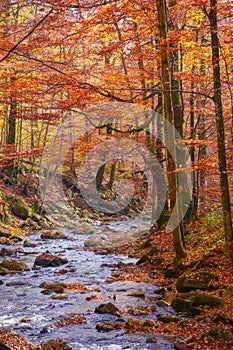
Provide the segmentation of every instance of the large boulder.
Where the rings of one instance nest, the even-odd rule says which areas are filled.
[[[188,299],[179,297],[174,297],[171,304],[174,309],[178,312],[183,312],[193,316],[200,314],[200,310],[196,307],[192,305],[192,301]]]
[[[174,297],[171,304],[176,311],[180,312],[184,312],[192,315],[196,315],[200,313],[199,306],[205,306],[216,307],[223,306],[225,302],[221,299],[212,295],[211,295],[195,291],[197,292],[187,293],[187,294],[180,297]]]
[[[39,266],[46,267],[50,267],[57,266],[68,263],[68,260],[60,255],[54,255],[50,253],[43,253],[38,256],[37,256],[35,260],[34,265]]]
[[[217,307],[222,306],[224,305],[224,301],[221,299],[212,295],[207,294],[203,293],[197,293],[192,297],[191,298],[192,306],[196,307],[200,306],[204,306],[206,305],[212,307]]]
[[[180,292],[188,292],[194,290],[208,290],[215,289],[218,287],[218,283],[217,283],[219,280],[217,276],[212,273],[204,271],[199,271],[201,272],[196,272],[191,274],[187,276],[180,276],[177,280],[176,287],[179,293]]]

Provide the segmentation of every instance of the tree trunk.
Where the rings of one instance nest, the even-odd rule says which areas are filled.
[[[16,107],[17,107],[16,103],[16,99],[13,94],[11,94],[10,101],[10,106],[9,115],[7,121],[7,125],[6,144],[6,151],[8,155],[15,153],[16,149],[15,145],[16,137]],[[8,167],[7,171],[10,176],[14,176],[14,172],[15,168],[14,164],[14,160],[10,160],[8,163]],[[15,80],[12,77],[11,81]]]
[[[163,92],[164,108],[164,114],[166,119],[174,126],[174,115],[172,103],[171,88],[171,71],[169,61],[169,57],[167,41],[167,25],[166,4],[165,0],[158,0],[156,1],[158,16],[159,28],[161,43],[161,57],[162,79]],[[168,151],[167,159],[168,158],[167,164],[168,176],[169,195],[170,201],[170,206],[171,212],[175,208],[177,197],[177,177],[175,172],[176,168],[175,161],[172,156]],[[173,241],[174,247],[176,254],[176,258],[179,259],[184,258],[186,255],[181,232],[179,224],[177,227],[173,229]],[[165,130],[165,138],[166,148],[175,150],[175,140],[174,133],[168,135],[168,134]],[[178,216],[178,213],[175,214]]]
[[[212,57],[213,73],[214,87],[215,109],[217,135],[218,155],[218,160],[220,175],[220,182],[222,201],[223,216],[224,224],[225,238],[226,242],[231,242],[233,239],[232,224],[231,211],[229,189],[228,180],[226,159],[225,140],[225,136],[223,114],[222,102],[221,89],[221,76],[219,60],[220,60],[219,47],[218,35],[217,16],[217,0],[210,0],[211,9],[209,15],[210,24],[211,30],[211,39]]]

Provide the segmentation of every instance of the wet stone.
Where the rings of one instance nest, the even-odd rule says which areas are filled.
[[[43,253],[36,257],[35,262],[34,264],[37,266],[48,267],[52,267],[57,266],[68,263],[68,262],[67,258],[64,258],[59,255],[54,255],[50,253]]]
[[[177,350],[187,350],[187,347],[184,341],[183,340],[179,340],[179,341],[174,342],[174,349]]]
[[[67,284],[60,282],[48,283],[50,282],[44,282],[42,283],[41,283],[39,287],[49,291],[54,291],[56,293],[63,293],[65,288],[67,288]],[[43,293],[46,294],[48,293]]]
[[[38,245],[35,243],[33,243],[28,240],[25,240],[23,244],[24,247],[35,247]]]
[[[167,292],[167,288],[165,287],[160,287],[162,288],[158,288],[155,290],[154,291],[155,294],[165,294]]]
[[[165,322],[163,323],[177,322],[181,320],[180,318],[169,314],[158,314],[157,317],[158,321]]]
[[[157,341],[158,340],[154,337],[150,337],[152,338],[148,338],[146,341],[146,343],[156,343]]]
[[[145,291],[143,290],[139,290],[137,291],[136,291],[130,294],[128,294],[129,296],[138,297],[145,297]]]
[[[110,303],[105,303],[107,304],[102,304],[95,308],[95,313],[103,314],[107,313],[115,315],[118,315],[119,314],[119,310],[114,304]]]
[[[69,342],[59,338],[57,339],[53,339],[42,342],[40,346],[41,348],[41,350],[51,350],[55,349],[70,350],[72,349]]]
[[[0,267],[6,269],[6,270],[22,272],[25,271],[29,271],[30,269],[26,264],[20,261],[14,260],[3,260],[1,264],[0,263]]]
[[[44,231],[41,235],[41,239],[68,239],[67,234],[66,236],[63,232],[57,231]]]
[[[6,286],[29,286],[30,284],[29,282],[25,281],[19,281],[15,280],[17,281],[10,281],[6,283]]]
[[[169,306],[169,303],[162,299],[157,301],[156,302],[156,306],[160,307],[164,307],[165,305],[165,307]]]

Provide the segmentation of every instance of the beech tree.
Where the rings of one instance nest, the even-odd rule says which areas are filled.
[[[216,123],[217,139],[218,151],[218,160],[220,176],[220,183],[222,200],[223,218],[224,224],[225,238],[226,242],[231,242],[233,239],[231,211],[230,197],[228,181],[228,175],[226,158],[225,139],[225,130],[223,112],[221,86],[220,56],[220,53],[218,35],[217,7],[218,3],[217,0],[210,0],[210,11],[208,15],[210,23],[211,33],[211,40],[212,58],[213,72],[214,94],[215,111]]]
[[[162,80],[163,93],[164,107],[164,114],[166,119],[174,126],[174,111],[172,102],[171,85],[171,68],[169,60],[168,48],[167,41],[168,36],[167,32],[168,30],[166,10],[166,4],[165,0],[157,0],[156,4],[157,4],[158,17],[159,29],[161,44],[161,58]],[[171,152],[167,152],[167,169],[169,173],[168,176],[169,189],[170,205],[170,210],[174,211],[177,199],[177,188],[178,190],[177,176],[175,172],[176,168],[175,161],[170,153]],[[182,258],[186,256],[184,245],[184,238],[183,240],[180,224],[172,230],[174,247],[176,252],[177,259]],[[165,131],[165,135],[166,145],[169,149],[173,149],[176,155],[175,146],[175,135]],[[178,218],[178,211],[176,214]],[[178,207],[177,211],[180,209]]]

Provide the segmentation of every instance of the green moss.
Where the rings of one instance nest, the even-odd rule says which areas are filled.
[[[233,334],[228,330],[224,327],[220,326],[212,326],[206,335],[209,335],[218,340],[222,339],[228,342],[233,340]]]
[[[214,289],[217,287],[218,277],[212,273],[211,273],[207,271],[201,271],[189,275],[187,276],[182,276],[177,279],[176,287],[179,292],[186,292],[199,289],[204,290]]]
[[[16,216],[20,218],[25,220],[32,215],[32,210],[29,208],[23,205],[18,203],[14,203],[11,209],[12,213]]]
[[[45,289],[49,291],[50,290],[52,290],[57,293],[63,293],[64,289],[67,288],[67,284],[60,282],[51,283],[47,282],[43,282],[40,286],[40,287]]]
[[[151,243],[149,240],[147,240],[143,242],[139,247],[140,251],[141,250],[151,247],[152,244]]]
[[[158,249],[157,246],[152,247],[150,250],[149,250],[147,254],[150,256],[152,256],[158,253]]]
[[[1,264],[0,263],[0,267],[3,267],[5,269],[15,271],[29,271],[30,269],[26,264],[20,261],[12,260],[3,260]]]
[[[140,259],[136,262],[136,265],[139,265],[147,261],[148,259],[148,255],[147,254],[143,254]]]

